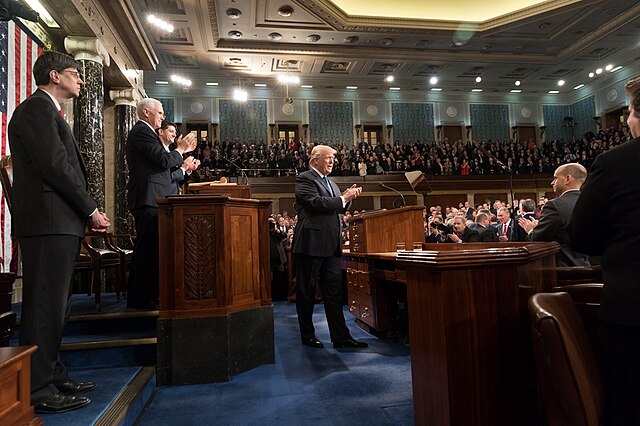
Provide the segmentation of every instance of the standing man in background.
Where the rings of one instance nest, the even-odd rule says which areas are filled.
[[[324,301],[324,307],[331,339],[335,348],[368,348],[366,343],[357,341],[352,338],[346,325],[342,307],[343,303],[342,281],[340,257],[342,252],[340,215],[347,209],[351,201],[360,195],[362,188],[353,185],[341,194],[338,186],[326,178],[332,171],[336,152],[333,148],[323,145],[318,145],[313,148],[309,163],[311,169],[297,176],[295,191],[298,222],[295,228],[292,250],[296,260],[297,294],[295,299],[302,342],[306,346],[321,348],[325,345],[316,338],[312,319],[317,285],[320,285]]]
[[[182,166],[171,168],[171,180],[176,185],[177,189],[176,193],[171,195],[177,195],[180,191],[180,184],[188,178],[195,169],[201,164],[200,160],[190,156],[183,162]],[[166,151],[170,152],[172,148],[175,148],[175,142],[177,134],[177,129],[175,124],[164,119],[160,127],[157,131],[159,137]]]
[[[170,151],[166,149],[156,132],[161,126],[165,116],[161,102],[152,98],[145,98],[138,102],[136,110],[139,120],[129,132],[126,144],[126,153],[129,170],[128,193],[128,206],[135,219],[136,237],[134,247],[132,271],[128,285],[128,307],[144,309],[157,307],[159,292],[159,270],[158,209],[157,198],[178,194],[178,187],[172,176],[172,168],[184,167],[182,172],[196,169],[197,165],[196,161],[192,156],[183,161],[183,154],[195,149],[196,142],[194,134],[189,134],[176,140],[177,149]]]
[[[98,210],[97,204],[88,193],[85,166],[71,129],[62,116],[60,104],[79,95],[82,82],[78,69],[81,65],[68,55],[51,51],[43,53],[34,63],[33,74],[38,90],[16,108],[8,127],[8,135],[14,169],[12,226],[13,234],[19,238],[24,269],[22,309],[19,344],[39,346],[31,360],[31,400],[38,413],[56,413],[77,409],[89,403],[89,398],[74,395],[91,390],[97,386],[92,382],[81,383],[70,380],[66,369],[59,356],[62,332],[70,311],[71,283],[86,225],[94,231],[106,231],[110,224],[106,215]]]
[[[640,346],[640,230],[637,226],[640,203],[640,75],[628,82],[625,88],[630,97],[629,115],[627,122],[631,133],[634,138],[599,155],[595,160],[577,201],[569,225],[570,244],[574,250],[593,256],[602,255],[601,263],[604,282],[604,294],[600,309],[601,358],[604,399],[603,425],[640,425]]]

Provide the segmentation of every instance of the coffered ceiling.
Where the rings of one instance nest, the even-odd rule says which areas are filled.
[[[145,87],[153,86],[156,81],[169,81],[172,73],[192,79],[192,91],[208,82],[218,82],[218,88],[230,87],[240,82],[249,86],[259,82],[275,87],[277,76],[285,73],[298,76],[303,84],[313,85],[315,89],[343,89],[348,85],[358,86],[358,91],[387,92],[392,85],[402,91],[430,90],[429,78],[436,76],[443,92],[466,92],[473,88],[482,88],[485,93],[503,93],[515,89],[514,80],[520,80],[522,93],[545,93],[553,88],[569,94],[578,83],[591,84],[610,75],[607,71],[592,80],[588,76],[589,72],[609,64],[629,68],[640,61],[640,4],[635,0],[562,0],[486,1],[396,0],[389,2],[366,0],[116,0],[121,3],[130,2],[158,58],[156,70],[145,70]],[[171,34],[147,24],[146,16],[150,13],[171,23],[175,29]],[[386,75],[394,75],[393,84],[383,81]],[[556,86],[559,79],[567,81],[563,87]],[[479,75],[481,83],[474,82]]]

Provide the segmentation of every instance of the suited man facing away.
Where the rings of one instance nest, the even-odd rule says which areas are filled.
[[[191,134],[176,139],[176,150],[167,150],[156,132],[161,126],[164,116],[162,104],[157,99],[145,98],[138,102],[136,109],[139,120],[128,134],[126,145],[126,153],[129,170],[128,191],[128,206],[135,220],[136,236],[134,247],[132,271],[128,285],[128,306],[135,308],[153,308],[157,306],[159,290],[158,231],[158,209],[157,198],[178,194],[177,182],[172,175],[172,169],[180,169],[181,176],[197,167],[196,161],[192,156],[183,161],[183,153],[195,150],[195,135]]]
[[[95,388],[94,382],[75,382],[69,379],[68,373],[59,356],[63,328],[69,315],[72,278],[79,253],[80,245],[86,226],[95,231],[105,231],[110,225],[107,216],[98,210],[97,204],[88,193],[85,166],[71,129],[61,115],[60,104],[69,99],[78,97],[82,83],[78,70],[80,64],[71,57],[61,53],[49,51],[42,54],[34,63],[33,74],[38,89],[16,108],[8,127],[8,135],[14,169],[12,229],[20,242],[24,270],[22,310],[19,345],[37,345],[38,349],[33,355],[31,363],[31,400],[37,412],[44,413],[64,412],[82,407],[90,402],[88,398],[74,395]]]
[[[360,195],[362,188],[353,185],[341,194],[338,186],[327,178],[333,168],[336,150],[324,145],[317,145],[312,150],[309,162],[310,170],[303,172],[297,177],[295,190],[296,200],[295,206],[298,217],[298,222],[295,228],[292,249],[296,262],[297,291],[296,298],[296,305],[302,343],[313,348],[322,348],[324,344],[316,338],[312,318],[314,306],[316,285],[320,285],[324,300],[324,308],[332,342],[335,348],[364,348],[369,346],[352,338],[346,325],[342,307],[342,280],[340,260],[341,254],[340,214],[344,212],[351,201]]]
[[[604,282],[603,297],[600,307],[600,344],[604,400],[603,425],[640,425],[640,362],[640,241],[640,230],[638,226],[638,214],[640,203],[640,76],[636,76],[624,86],[630,98],[629,114],[627,123],[634,139],[623,143],[599,155],[594,162],[575,205],[569,225],[570,244],[573,249],[592,256],[602,256],[601,263]]]
[[[549,201],[543,206],[539,220],[532,218],[523,217],[519,218],[518,223],[527,233],[527,240],[532,241],[555,241],[559,243],[560,249],[556,255],[556,262],[558,266],[590,266],[587,256],[575,252],[571,249],[569,235],[567,230],[574,207],[580,195],[580,189],[587,176],[587,170],[581,165],[577,163],[569,163],[558,167],[554,173],[552,184],[554,191],[558,196],[554,199]]]

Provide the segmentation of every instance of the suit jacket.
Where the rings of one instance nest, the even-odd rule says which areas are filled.
[[[474,229],[479,233],[480,241],[481,242],[499,242],[496,232],[481,225],[477,224],[476,225]]]
[[[71,129],[61,116],[50,96],[42,90],[38,90],[16,108],[8,127],[8,135],[14,169],[13,198],[13,233],[19,237],[57,234],[83,236],[87,219],[97,206],[96,202],[88,195],[85,166]]]
[[[526,241],[526,234],[522,228],[517,224],[517,221],[512,218],[508,224],[506,234],[510,242]],[[499,222],[496,227],[497,236],[503,235],[503,223]]]
[[[575,205],[568,228],[571,248],[579,252],[595,256],[600,255],[604,281],[604,296],[600,310],[600,316],[603,321],[619,324],[640,326],[640,261],[640,235],[637,218],[640,205],[640,138],[636,138],[599,155],[593,163],[591,172],[581,189],[581,193]]]
[[[564,192],[561,196],[547,202],[542,209],[541,215],[538,224],[528,236],[528,240],[533,241],[557,241],[560,245],[560,251],[556,254],[556,258],[558,266],[589,266],[589,263],[586,256],[575,252],[571,248],[569,244],[569,236],[567,229],[572,212],[580,194],[578,190]]]
[[[333,196],[325,185],[319,174],[312,170],[308,170],[297,176],[295,192],[296,198],[295,206],[298,217],[298,222],[295,228],[292,249],[292,253],[321,257],[327,257],[341,254],[341,225],[340,214],[344,212],[347,206],[343,207],[340,189],[334,182],[329,181],[333,190]]]
[[[127,185],[128,208],[133,210],[145,207],[157,207],[156,198],[178,194],[177,183],[171,169],[181,165],[183,161],[182,155],[176,150],[167,152],[156,133],[144,121],[138,121],[128,134],[126,145],[126,153],[129,170],[129,180]]]
[[[469,227],[466,227],[462,234],[460,235],[460,239],[461,237],[463,243],[476,242],[480,242],[480,236],[478,231],[474,229],[470,229]]]

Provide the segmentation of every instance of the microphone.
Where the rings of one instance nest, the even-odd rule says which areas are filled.
[[[392,191],[396,193],[400,196],[402,200],[402,205],[399,207],[405,207],[406,205],[406,201],[402,193],[399,191],[381,182],[378,182],[378,186],[381,187],[385,188]]]
[[[233,161],[229,159],[224,156],[221,156],[219,157],[226,161],[231,165],[241,172],[241,175],[243,179],[243,181],[246,185],[248,182],[248,178],[244,170],[240,167]]]

